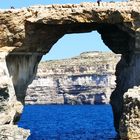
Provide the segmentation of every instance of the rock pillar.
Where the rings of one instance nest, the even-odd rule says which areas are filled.
[[[29,135],[29,131],[25,130],[21,128],[19,128],[15,125],[14,125],[17,120],[22,112],[22,110],[23,106],[22,106],[21,102],[17,101],[17,99],[15,93],[14,86],[12,81],[12,77],[9,74],[9,72],[6,63],[6,58],[8,53],[4,52],[1,52],[0,55],[0,139],[16,139],[18,134],[18,136],[22,136],[23,140],[27,138]],[[10,138],[9,136],[10,134]]]
[[[7,67],[5,59],[7,55],[7,54],[3,52],[3,53],[0,54],[0,123],[1,125],[11,123],[13,123],[13,119],[16,113],[21,113],[22,111],[22,106],[16,99],[15,92],[11,77],[9,77],[9,73]],[[15,108],[18,107],[18,110]]]
[[[113,92],[111,96],[111,103],[114,115],[114,124],[116,131],[122,133],[122,129],[119,129],[120,126],[122,126],[122,120],[120,123],[120,121],[122,118],[122,114],[124,115],[125,112],[124,107],[126,104],[126,102],[124,102],[123,96],[126,91],[130,88],[134,88],[132,87],[140,85],[140,77],[137,75],[140,75],[140,54],[138,53],[130,53],[128,54],[122,55],[122,57],[120,61],[117,65],[116,70],[116,74],[117,78],[116,83],[117,83],[116,88]],[[124,138],[127,138],[128,132],[126,131],[123,133],[127,134],[125,135],[126,137]],[[133,96],[133,95],[134,94],[130,95]],[[128,122],[131,120],[127,119],[129,120]],[[130,109],[131,111],[131,108]]]
[[[7,139],[11,139],[11,138],[15,139],[19,138],[25,140],[29,135],[29,131],[21,128],[19,128],[15,125],[16,123],[20,118],[20,116],[22,112],[24,101],[24,99],[26,92],[27,87],[29,84],[33,79],[36,73],[37,66],[41,58],[41,55],[35,54],[26,55],[18,54],[10,54],[3,52],[1,53],[0,54],[0,139],[7,138]]]

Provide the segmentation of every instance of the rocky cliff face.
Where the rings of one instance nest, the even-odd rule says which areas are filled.
[[[111,94],[114,89],[116,84],[115,81],[116,77],[115,76],[115,69],[116,65],[120,59],[121,55],[116,55],[112,53],[94,52],[85,52],[87,53],[83,53],[79,56],[69,59],[60,60],[43,62],[40,63],[38,69],[37,75],[35,79],[31,85],[30,84],[27,90],[27,94],[25,99],[25,103],[30,104],[104,104],[109,103],[109,99]]]
[[[123,96],[125,92],[129,89],[140,85],[140,77],[139,79],[140,65],[140,4],[139,0],[131,0],[127,2],[101,2],[100,6],[96,3],[66,4],[68,5],[57,5],[35,6],[27,8],[17,9],[12,9],[0,10],[0,54],[3,58],[0,58],[1,62],[2,71],[0,72],[0,76],[7,80],[1,80],[0,91],[0,98],[2,101],[0,112],[0,116],[3,116],[0,121],[1,125],[9,124],[11,123],[15,124],[19,117],[24,103],[24,99],[26,92],[27,87],[34,77],[36,73],[37,66],[42,56],[46,53],[48,53],[51,48],[62,36],[66,34],[77,33],[89,32],[95,30],[99,32],[103,41],[114,53],[118,53],[122,55],[121,59],[117,65],[115,74],[116,76],[116,87],[114,91],[111,95],[111,103],[113,111],[114,117],[114,124],[116,131],[120,131],[119,127],[121,122],[121,117],[124,112],[123,107],[125,103]],[[131,135],[131,139],[135,139],[135,136]],[[129,118],[127,122],[132,121]],[[3,57],[3,53],[7,54]],[[7,116],[7,111],[9,115]],[[128,131],[125,132],[128,134]]]

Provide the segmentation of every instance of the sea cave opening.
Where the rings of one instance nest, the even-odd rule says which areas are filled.
[[[111,52],[108,48],[103,42],[100,35],[97,31],[92,31],[94,32],[88,33],[66,35],[59,40],[46,55],[44,55],[39,65],[37,75],[35,79],[29,87],[27,93],[25,100],[26,104],[96,104],[94,103],[101,104],[109,104],[110,96],[116,85],[115,80],[116,79],[115,75],[115,71],[116,65],[120,59],[120,55],[115,54]],[[45,90],[40,87],[46,87]],[[87,92],[87,98],[84,94],[86,95]]]
[[[33,81],[28,87],[25,99],[25,103],[26,103],[22,117],[18,125],[31,130],[31,135],[28,139],[32,140],[36,138],[40,140],[47,138],[62,139],[66,138],[71,138],[75,139],[79,137],[82,139],[87,138],[92,139],[97,139],[101,137],[108,137],[112,136],[115,137],[115,132],[113,128],[113,118],[111,110],[109,103],[111,93],[115,88],[116,85],[115,80],[115,69],[116,65],[120,59],[120,55],[115,54],[111,52],[103,42],[98,31],[94,31],[90,33],[74,34],[70,35],[68,34],[61,38],[53,47],[42,59],[38,67],[37,75]],[[44,123],[48,126],[42,129]],[[101,133],[103,127],[105,132]],[[98,129],[94,129],[99,125],[100,126]],[[42,117],[42,125],[40,121],[39,121]],[[35,132],[38,128],[38,134]],[[108,133],[108,136],[105,136],[105,133]],[[74,115],[73,119],[70,118]],[[78,124],[74,127],[75,123]],[[89,113],[90,109],[92,111]],[[77,134],[73,132],[74,130]],[[67,119],[66,121],[65,116]]]

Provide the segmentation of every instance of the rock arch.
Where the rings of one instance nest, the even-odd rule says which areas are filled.
[[[6,80],[1,81],[1,93],[9,93],[9,99],[2,98],[2,104],[5,104],[5,107],[1,108],[8,114],[4,119],[0,120],[0,124],[4,125],[10,123],[15,123],[18,119],[22,110],[22,106],[21,103],[24,104],[24,99],[26,91],[28,85],[33,79],[36,73],[37,66],[42,56],[46,53],[48,53],[51,48],[62,36],[66,34],[88,32],[96,30],[100,33],[103,41],[113,52],[122,54],[122,57],[120,61],[117,66],[116,71],[117,81],[116,79],[117,86],[111,97],[111,104],[113,109],[114,117],[114,124],[117,132],[119,129],[119,125],[120,121],[123,111],[123,95],[129,88],[133,88],[133,86],[140,86],[140,78],[138,77],[140,68],[139,66],[140,54],[139,55],[140,47],[139,48],[140,40],[140,22],[139,18],[140,2],[125,2],[107,3],[103,2],[100,7],[95,3],[87,3],[63,5],[58,5],[36,6],[20,9],[0,10],[0,40],[1,62],[2,67],[1,73],[1,77],[4,78],[6,77]],[[0,113],[4,113],[1,110]]]

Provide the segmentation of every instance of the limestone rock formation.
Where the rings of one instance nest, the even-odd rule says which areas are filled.
[[[122,56],[111,53],[99,52],[85,52],[76,57],[69,59],[58,60],[42,62],[39,65],[37,75],[35,79],[32,84],[31,84],[27,90],[26,98],[25,99],[25,103],[30,104],[104,104],[109,103],[109,100],[111,93],[114,89],[116,84],[115,81],[115,69],[116,65],[120,59],[120,57]]]
[[[25,140],[29,135],[28,131],[23,130],[15,125],[12,124],[16,123],[19,119],[17,118],[20,118],[20,114],[22,113],[23,105],[22,106],[21,102],[17,101],[12,80],[9,75],[9,74],[6,63],[6,59],[5,59],[8,54],[9,53],[3,52],[1,52],[0,55],[0,139],[2,140],[6,139],[7,140],[11,140],[18,136],[23,136],[23,140]],[[7,124],[8,125],[5,125],[3,124]]]
[[[2,122],[1,120],[1,125],[7,124],[7,122],[15,123],[15,120],[18,120],[19,116],[16,110],[13,106],[17,101],[24,104],[24,99],[26,92],[27,87],[34,77],[36,73],[37,66],[42,56],[46,53],[48,53],[52,46],[65,34],[78,33],[88,32],[96,30],[100,33],[103,41],[114,53],[122,54],[122,57],[116,68],[116,88],[113,92],[111,96],[111,103],[113,111],[114,117],[114,125],[117,131],[119,131],[119,126],[122,114],[123,114],[123,105],[124,107],[123,97],[124,93],[130,88],[140,85],[140,80],[139,76],[140,68],[140,0],[131,0],[127,2],[101,2],[100,6],[96,3],[67,4],[65,5],[51,5],[41,6],[41,5],[29,7],[30,8],[0,10],[0,50],[1,56],[4,51],[7,55],[1,59],[3,65],[1,75],[2,78],[5,74],[6,80],[1,80],[1,84],[0,88],[1,94],[0,94],[3,106],[1,104],[0,116],[3,115],[7,118],[7,111],[10,117]]]
[[[27,132],[27,130],[25,131],[24,129],[16,127],[18,126],[16,125],[4,125],[0,126],[0,140],[26,140],[30,134],[30,133],[29,129]]]
[[[140,124],[140,87],[134,87],[133,89],[129,89],[124,95],[124,105],[123,110],[124,110],[122,115],[120,128],[120,132],[121,138],[123,138],[138,140],[140,139],[140,134],[139,136],[140,130],[139,132]]]

